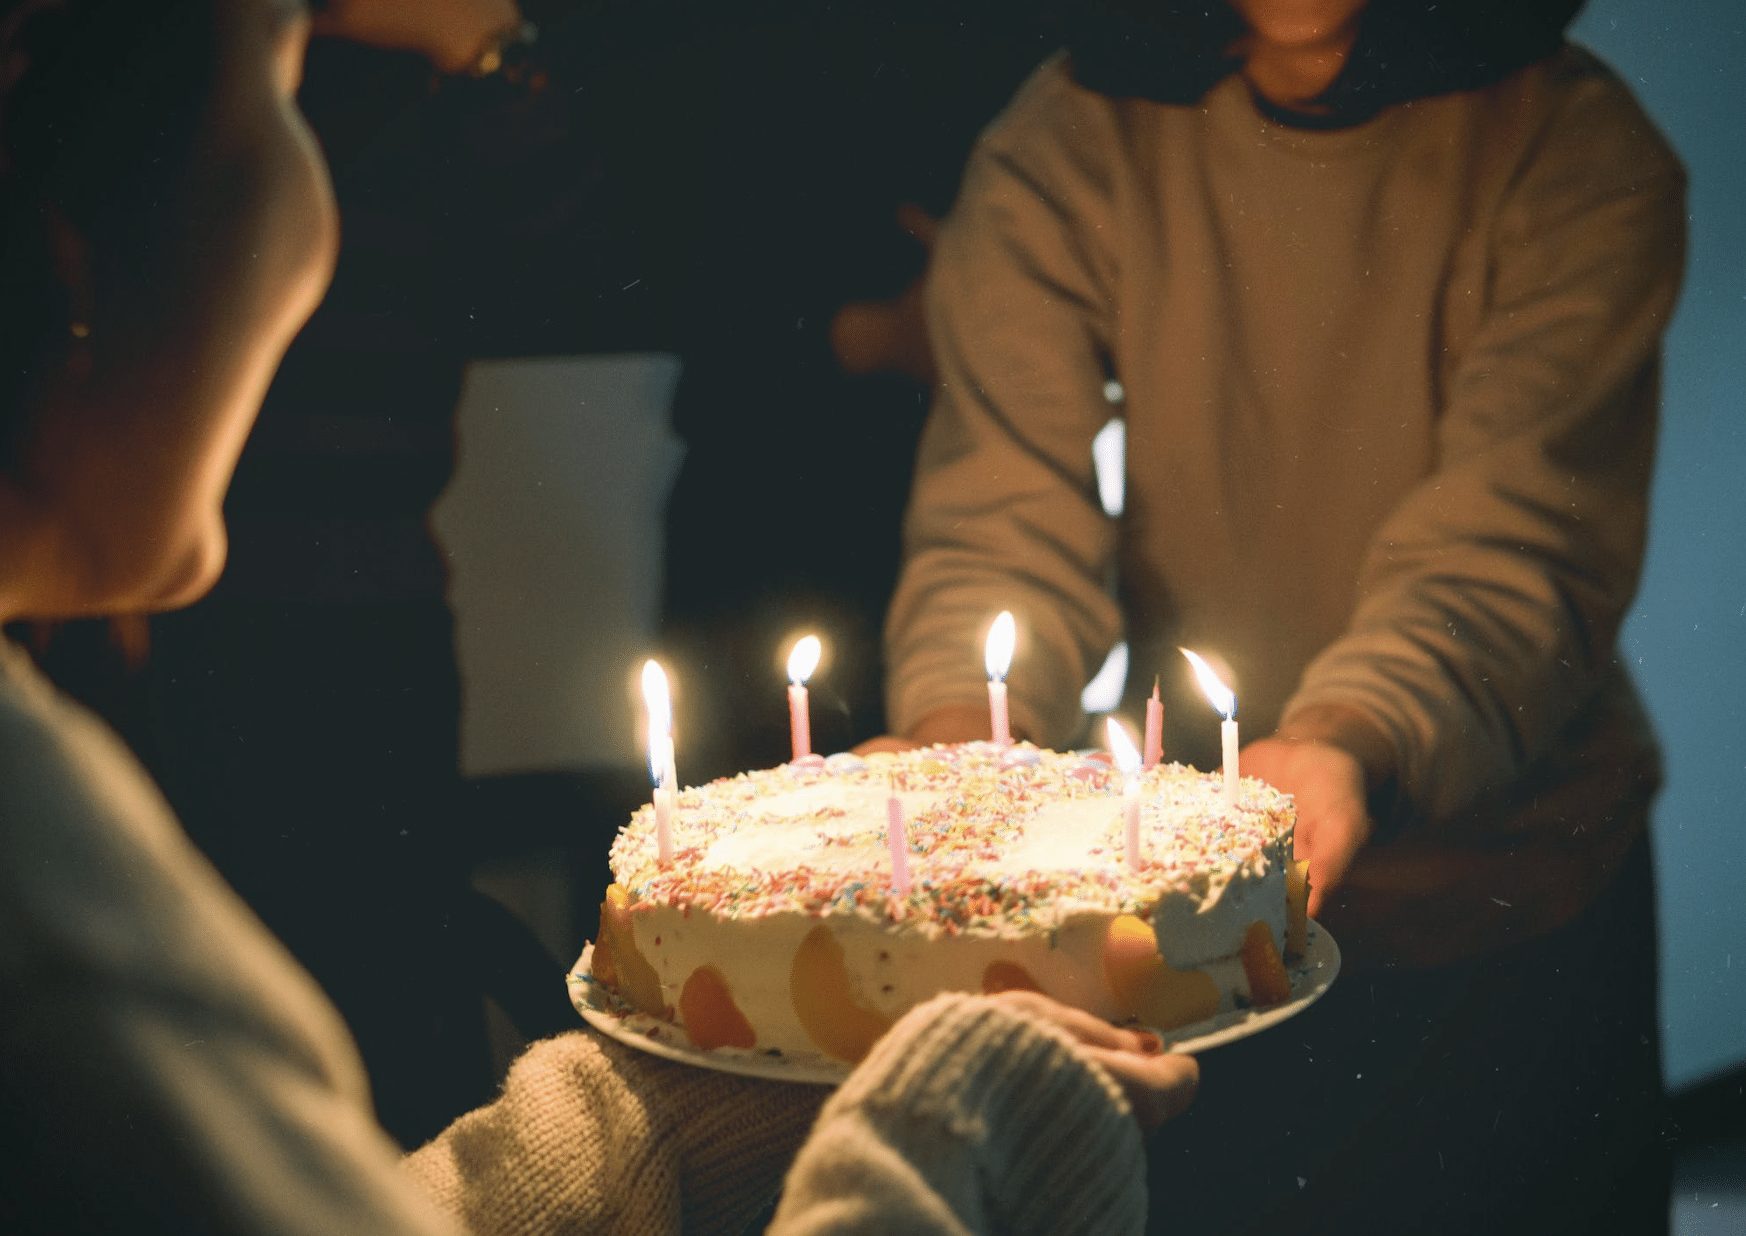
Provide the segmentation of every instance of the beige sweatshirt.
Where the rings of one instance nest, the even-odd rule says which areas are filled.
[[[920,451],[903,574],[887,625],[891,715],[900,732],[936,708],[984,700],[980,635],[1000,608],[1018,614],[1022,644],[1009,680],[1015,724],[1052,746],[1081,740],[1079,692],[1118,637],[1133,645],[1129,708],[1162,675],[1168,756],[1214,766],[1218,719],[1187,677],[1178,644],[1218,656],[1234,679],[1244,739],[1265,737],[1295,712],[1330,703],[1355,707],[1387,736],[1403,799],[1328,919],[1356,960],[1432,962],[1472,954],[1568,920],[1596,893],[1642,828],[1659,773],[1655,749],[1615,645],[1639,576],[1656,417],[1658,351],[1683,263],[1683,171],[1617,78],[1573,47],[1489,88],[1398,105],[1354,128],[1314,132],[1270,123],[1235,76],[1191,107],[1104,97],[1076,86],[1063,59],[1046,64],[981,140],[934,257],[928,309],[942,381]],[[1126,393],[1126,514],[1106,518],[1094,492],[1090,441],[1113,413],[1103,388],[1113,377]]]
[[[903,1018],[818,1117],[823,1088],[747,1080],[649,1057],[580,1029],[536,1045],[515,1065],[498,1102],[464,1117],[402,1164],[373,1117],[361,1064],[338,1017],[309,979],[194,850],[137,764],[98,720],[56,694],[18,651],[0,639],[0,1146],[0,1230],[9,1234],[86,1232],[273,1233],[278,1236],[738,1232],[767,1205],[789,1172],[777,1233],[854,1230],[961,1233],[988,1230],[1137,1231],[1144,1216],[1144,1170],[1138,1129],[1113,1081],[1054,1034],[979,997],[948,996]]]

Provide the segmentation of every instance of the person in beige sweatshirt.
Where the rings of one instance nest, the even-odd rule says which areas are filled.
[[[580,1029],[537,1044],[514,1068],[499,1101],[458,1121],[403,1164],[373,1117],[360,1059],[333,1007],[196,852],[137,763],[104,724],[57,692],[8,638],[0,638],[0,1202],[0,1230],[9,1233],[222,1233],[397,1234],[739,1231],[788,1175],[775,1231],[1134,1231],[1145,1211],[1140,1130],[1176,1112],[1193,1094],[1194,1062],[1157,1052],[1157,1041],[1030,995],[942,998],[907,1015],[828,1101],[818,1087],[752,1082],[644,1056]],[[269,376],[328,283],[337,226],[324,166],[292,100],[309,22],[300,4],[269,0],[5,0],[0,10],[0,388],[0,623],[146,611],[188,602],[211,586],[225,559],[222,499]]]
[[[889,714],[904,742],[987,737],[981,639],[998,610],[1018,616],[1020,646],[1008,680],[1014,731],[1049,746],[1085,741],[1079,693],[1118,638],[1132,645],[1128,710],[1162,677],[1168,756],[1216,768],[1218,718],[1190,679],[1179,645],[1218,658],[1239,698],[1243,771],[1293,792],[1318,915],[1339,941],[1349,966],[1324,1009],[1229,1058],[1278,1077],[1350,1073],[1300,1107],[1259,1095],[1235,1125],[1267,1112],[1299,1142],[1269,1162],[1270,1140],[1248,1146],[1285,1194],[1314,1191],[1337,1162],[1303,1144],[1356,1137],[1362,1111],[1378,1130],[1342,1169],[1445,1207],[1437,1219],[1381,1207],[1373,1221],[1416,1232],[1476,1218],[1446,1204],[1462,1188],[1473,1205],[1530,1161],[1562,1183],[1566,1156],[1545,1158],[1542,1120],[1566,1112],[1585,1132],[1566,1140],[1587,1181],[1618,1167],[1593,1130],[1652,1132],[1655,1094],[1654,933],[1645,832],[1659,758],[1616,642],[1643,559],[1661,344],[1681,280],[1683,169],[1620,80],[1558,34],[1575,5],[1235,0],[1229,10],[1181,17],[1147,50],[1124,30],[1126,62],[1170,55],[1170,38],[1221,38],[1190,89],[1147,93],[1144,73],[1113,74],[1095,47],[1047,62],[982,138],[933,255],[927,309],[940,383],[918,455],[903,571],[887,624]],[[1402,1106],[1433,1098],[1416,1046],[1456,1024],[1451,999],[1507,1042],[1495,1054],[1455,1042],[1444,1065],[1481,1071],[1489,1084],[1449,1100],[1483,1117],[1436,1140]],[[1125,511],[1107,517],[1094,482],[1092,440],[1113,414],[1126,422]],[[1537,28],[1519,55],[1432,56],[1431,36],[1465,20],[1481,33]],[[1504,1125],[1495,1153],[1456,1163],[1449,1144],[1483,1139],[1495,1114]],[[1219,1053],[1195,1124],[1221,1113]],[[1595,1092],[1631,1095],[1635,1116],[1605,1116]],[[1210,1181],[1183,1135],[1182,1181]],[[1379,1157],[1412,1142],[1410,1168]]]

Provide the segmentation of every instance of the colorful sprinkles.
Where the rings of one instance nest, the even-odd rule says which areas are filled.
[[[610,851],[613,875],[638,902],[702,910],[728,917],[848,911],[944,932],[1002,933],[1052,927],[1068,912],[1090,910],[1146,914],[1164,894],[1210,885],[1246,868],[1259,872],[1290,857],[1295,814],[1291,798],[1258,781],[1246,778],[1236,809],[1226,807],[1220,777],[1168,764],[1142,774],[1142,832],[1146,862],[1135,872],[1123,861],[1120,827],[1121,778],[1106,762],[1078,755],[980,742],[863,757],[842,756],[747,773],[679,793],[675,826],[676,858],[664,867],[657,861],[654,809],[643,806],[619,833]],[[1020,867],[1010,860],[1039,811],[1051,804],[1088,798],[1109,801],[1108,821],[1078,864]],[[883,795],[889,791],[930,796],[908,819],[912,885],[906,896],[893,896],[887,864],[822,870],[805,859],[862,848],[872,853],[885,847]],[[710,860],[712,845],[744,830],[802,824],[807,832],[790,861],[757,867]],[[807,786],[864,787],[879,794],[880,810],[861,813],[827,805],[799,819],[771,809]]]

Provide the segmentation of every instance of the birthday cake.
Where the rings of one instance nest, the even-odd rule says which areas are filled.
[[[887,755],[814,757],[679,792],[671,823],[672,858],[660,862],[655,809],[640,809],[615,839],[592,976],[641,1013],[670,1020],[693,1046],[857,1060],[905,1010],[943,991],[1030,988],[1107,1018],[1171,1029],[1235,1008],[1283,1002],[1291,992],[1281,956],[1303,949],[1307,889],[1291,854],[1295,815],[1291,799],[1256,780],[1243,780],[1233,802],[1220,779],[1172,764],[1139,773],[1139,845],[1132,849],[1124,814],[1124,777],[1101,758],[970,742]]]

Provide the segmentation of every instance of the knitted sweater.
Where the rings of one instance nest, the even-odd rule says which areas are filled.
[[[1132,647],[1128,708],[1162,675],[1168,756],[1216,767],[1219,720],[1187,675],[1178,644],[1220,657],[1235,683],[1244,738],[1261,738],[1308,710],[1357,712],[1384,741],[1401,796],[1382,826],[1400,835],[1362,855],[1328,921],[1354,961],[1444,962],[1568,922],[1605,884],[1642,826],[1659,774],[1656,750],[1614,642],[1640,573],[1655,426],[1658,351],[1683,262],[1683,171],[1620,81],[1586,52],[1570,47],[1489,87],[1398,104],[1356,127],[1325,131],[1289,128],[1267,118],[1239,77],[1226,78],[1193,107],[1107,97],[1078,86],[1064,60],[1046,64],[981,140],[932,259],[928,311],[941,382],[921,446],[906,533],[906,566],[887,622],[890,712],[900,733],[934,710],[981,701],[980,635],[997,610],[1015,611],[1022,639],[1009,681],[1013,723],[1041,743],[1070,746],[1083,724],[1078,694],[1119,637]],[[1116,414],[1126,419],[1126,510],[1106,517],[1093,480],[1092,438]]]
[[[315,986],[192,849],[140,769],[105,726],[54,691],[16,650],[0,641],[0,1146],[0,1230],[12,1233],[91,1231],[332,1234],[738,1231],[768,1203],[818,1112],[819,1088],[749,1081],[653,1059],[580,1030],[536,1045],[513,1068],[498,1102],[464,1117],[402,1165],[371,1115],[366,1080],[343,1026]],[[905,1017],[827,1107],[790,1176],[777,1231],[857,1227],[953,1232],[1027,1227],[1093,1231],[1135,1230],[1143,1216],[1143,1166],[1137,1129],[1110,1078],[1052,1034],[980,998],[951,997]]]

